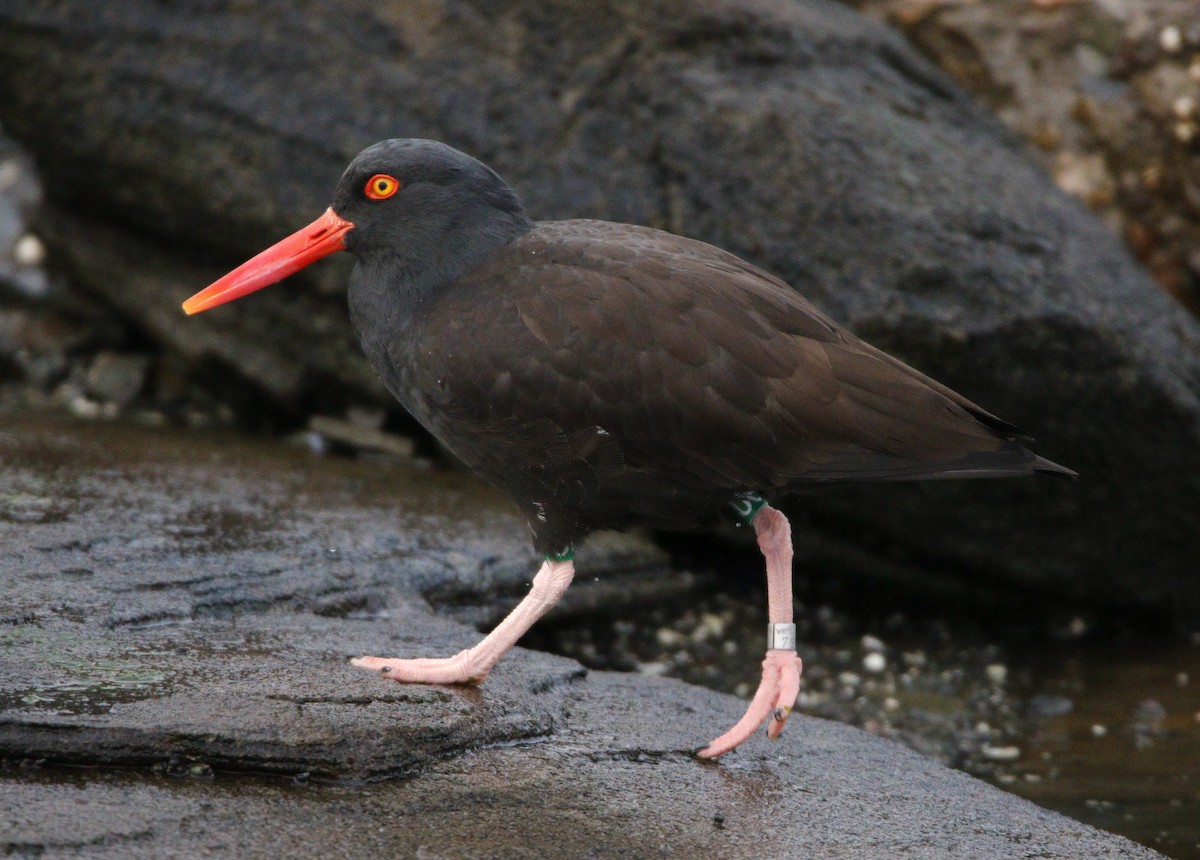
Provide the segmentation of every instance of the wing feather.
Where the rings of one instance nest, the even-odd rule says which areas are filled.
[[[466,460],[517,496],[557,470],[579,484],[581,493],[603,496],[606,488],[679,495],[689,491],[791,490],[806,482],[1028,471],[1031,455],[1013,441],[1020,432],[949,389],[856,338],[776,278],[717,248],[650,229],[599,222],[546,223],[446,290],[415,330],[415,342],[403,348],[423,395],[421,419]],[[437,354],[445,343],[455,343],[452,356]]]

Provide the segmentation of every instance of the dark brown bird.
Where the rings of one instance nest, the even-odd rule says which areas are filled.
[[[641,525],[670,530],[710,528],[729,513],[754,526],[767,563],[770,619],[767,657],[759,690],[742,721],[699,753],[712,758],[737,746],[770,716],[769,736],[779,733],[797,697],[800,671],[792,622],[790,529],[785,517],[764,501],[830,482],[1014,476],[1042,472],[1073,478],[1075,474],[1026,450],[1022,432],[951,390],[858,339],[770,274],[710,245],[645,227],[596,221],[532,222],[509,186],[486,165],[441,143],[390,139],[362,151],[342,176],[330,208],[317,221],[254,258],[183,304],[191,315],[276,282],[333,251],[345,249],[357,257],[349,289],[350,316],[372,365],[404,407],[467,465],[510,496],[528,519],[535,546],[547,558],[524,601],[478,646],[446,659],[359,658],[354,662],[400,682],[479,683],[510,646],[561,597],[573,575],[573,547],[591,531]]]

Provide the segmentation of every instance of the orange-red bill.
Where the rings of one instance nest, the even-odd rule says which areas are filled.
[[[326,256],[345,247],[345,234],[355,225],[339,216],[330,208],[312,223],[255,256],[184,302],[182,307],[187,314],[192,315],[234,300],[275,283]]]

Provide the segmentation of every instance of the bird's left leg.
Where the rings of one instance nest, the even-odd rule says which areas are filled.
[[[750,508],[751,521],[756,531],[759,547],[766,561],[768,588],[768,645],[760,685],[745,714],[737,724],[697,753],[700,758],[715,758],[730,751],[747,739],[769,716],[768,737],[774,740],[782,730],[798,696],[802,663],[795,650],[795,628],[793,622],[792,581],[792,549],[790,525],[784,514],[757,499],[758,509]]]
[[[352,664],[364,668],[378,671],[385,677],[404,683],[451,684],[480,684],[501,656],[514,645],[531,626],[557,603],[569,586],[574,574],[573,561],[547,559],[533,580],[530,592],[497,627],[477,645],[448,658],[394,659],[367,656],[353,659]]]

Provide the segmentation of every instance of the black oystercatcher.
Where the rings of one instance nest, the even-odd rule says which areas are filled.
[[[801,669],[792,626],[791,545],[789,521],[765,502],[816,484],[849,481],[1020,476],[1040,471],[1073,478],[1074,473],[1021,447],[1022,432],[939,383],[854,337],[777,278],[716,247],[644,227],[596,221],[532,222],[513,190],[486,165],[441,143],[392,139],[372,146],[355,158],[340,180],[331,207],[315,222],[253,258],[182,305],[192,315],[274,283],[334,251],[347,250],[357,257],[349,288],[350,316],[372,365],[405,408],[468,466],[509,495],[528,519],[535,546],[546,557],[527,597],[477,646],[446,659],[359,658],[353,662],[403,683],[480,683],[503,653],[561,597],[573,577],[573,548],[589,531],[643,524],[660,529],[703,529],[728,513],[754,526],[766,564],[769,589],[768,647],[760,686],[742,721],[698,753],[713,758],[733,749],[770,717],[769,736],[778,736],[796,700]]]

